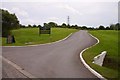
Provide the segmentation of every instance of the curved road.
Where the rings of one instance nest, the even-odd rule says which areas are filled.
[[[96,43],[97,41],[88,34],[87,31],[78,31],[68,38],[67,39],[60,42],[50,44],[34,46],[24,47],[3,47],[3,56],[9,60],[15,63],[21,67],[26,71],[39,78],[97,78],[96,76],[91,73],[88,69],[86,69],[80,60],[79,54],[83,49],[88,47]],[[6,66],[3,66],[3,70],[4,69]],[[6,70],[2,71],[4,72]]]

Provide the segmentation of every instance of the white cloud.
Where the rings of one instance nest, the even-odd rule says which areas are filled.
[[[4,10],[10,11],[6,8],[1,8]]]
[[[82,13],[81,13],[76,9],[66,4],[62,5],[64,4],[60,4],[56,6],[59,8],[62,8],[66,10],[67,11],[68,11],[73,14],[77,14],[82,15]]]
[[[8,9],[4,7],[1,8],[5,10],[6,10],[13,14],[14,12],[17,16],[22,17],[29,17],[28,13],[22,9],[15,7]]]
[[[32,25],[35,24],[37,25],[41,23],[40,20],[30,19],[32,18],[26,18],[28,19],[23,19],[22,22],[22,24],[26,25],[30,24]],[[26,24],[26,23],[27,23],[28,24]]]
[[[59,20],[59,18],[55,17],[51,17],[49,18],[48,19],[48,20],[53,21]]]
[[[16,8],[12,8],[11,11],[12,12],[17,14],[15,15],[18,15],[20,17],[29,17],[28,13],[25,11],[21,9],[14,7]]]

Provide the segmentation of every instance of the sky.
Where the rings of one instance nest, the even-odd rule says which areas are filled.
[[[88,26],[89,27],[97,27],[101,25],[105,26],[109,26],[110,24],[114,24],[118,22],[118,0],[88,0],[68,0],[25,0],[3,0],[1,8],[5,10],[7,10],[11,13],[15,13],[17,17],[20,22],[20,24],[27,25],[29,24],[34,25],[34,24],[39,25],[43,25],[43,23],[54,22],[58,24],[59,25],[63,24],[61,23],[66,23],[67,25],[67,18],[69,15],[70,19],[70,25]]]

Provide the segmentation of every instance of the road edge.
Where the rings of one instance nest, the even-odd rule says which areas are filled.
[[[22,68],[16,64],[6,58],[2,56],[0,56],[0,58],[6,62],[18,71],[22,74],[28,78],[38,78],[34,76],[33,75]]]
[[[99,44],[99,41],[100,42],[98,38],[97,38],[91,34],[89,33],[90,36],[97,40],[97,43],[96,43],[93,45],[87,48],[86,48],[80,52],[80,59],[86,68],[92,73],[96,76],[101,79],[108,80],[100,74],[89,66],[85,61],[82,56],[83,52],[84,52],[88,49],[98,44]]]
[[[73,33],[70,33],[68,36],[60,40],[54,42],[42,44],[31,45],[23,46],[1,46],[4,47],[30,47],[43,45],[53,44],[59,42],[63,41],[69,38]]]

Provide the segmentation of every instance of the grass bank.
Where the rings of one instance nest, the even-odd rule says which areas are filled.
[[[2,38],[2,45],[5,46],[23,46],[28,45],[24,43],[30,43],[31,45],[36,44],[41,44],[48,43],[60,40],[66,37],[71,33],[73,33],[79,30],[74,29],[60,28],[52,28],[51,30],[51,34],[50,35],[48,34],[42,34],[39,36],[38,32],[39,34],[39,29],[37,28],[20,28],[22,29],[14,30],[13,29],[12,33],[15,37],[16,43],[14,44],[6,44],[6,38]]]
[[[109,30],[109,31],[100,30],[97,30],[93,31],[89,31],[89,33],[90,33],[94,36],[98,38],[100,41],[100,43],[93,47],[87,50],[83,53],[83,57],[88,64],[94,69],[106,78],[117,78],[118,76],[118,65],[120,65],[120,63],[118,63],[118,59],[120,60],[118,57],[118,31]],[[107,51],[107,55],[106,55],[104,63],[102,67],[99,66],[92,63],[94,57],[102,52],[103,51]]]

